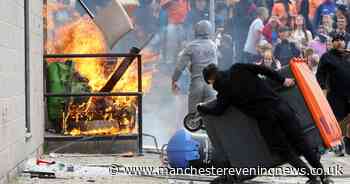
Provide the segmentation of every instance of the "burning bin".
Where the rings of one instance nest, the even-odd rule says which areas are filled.
[[[128,54],[115,54],[111,53],[91,54],[67,54],[45,55],[46,62],[43,69],[47,72],[46,87],[47,91],[45,95],[47,101],[46,108],[46,117],[51,127],[55,128],[57,133],[61,133],[66,136],[59,136],[60,139],[68,140],[75,140],[87,136],[96,137],[95,141],[100,138],[110,139],[113,141],[120,139],[127,140],[132,140],[137,139],[138,151],[142,153],[142,64],[140,50],[136,48],[132,48]],[[77,65],[84,66],[98,66],[103,72],[98,74],[92,73],[101,79],[101,85],[94,86],[97,78],[82,76]],[[52,137],[56,140],[59,137]]]
[[[67,80],[63,79],[64,74],[67,74],[66,65],[62,63],[57,62],[53,62],[53,63],[48,64],[48,73],[47,77],[48,81],[48,90],[54,93],[64,93],[65,91],[64,81],[66,81]],[[48,110],[47,108],[48,114],[49,121],[56,122],[60,121],[61,114],[63,113],[64,107],[64,98],[60,97],[49,97],[47,100]],[[56,126],[59,124],[55,124],[55,129],[60,129]]]

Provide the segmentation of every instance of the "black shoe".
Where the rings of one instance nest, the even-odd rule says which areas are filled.
[[[322,184],[321,180],[319,179],[321,178],[316,178],[314,179],[310,179],[304,184]]]
[[[344,144],[343,146],[344,142],[343,144],[335,148],[334,152],[337,157],[344,157],[345,155],[343,149],[344,151]]]
[[[326,178],[322,179],[322,184],[334,184],[334,182],[331,178],[330,180],[330,177],[324,177]]]
[[[345,152],[350,155],[350,138],[346,137],[344,137],[343,140],[344,142]]]

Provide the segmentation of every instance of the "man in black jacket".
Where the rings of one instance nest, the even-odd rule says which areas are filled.
[[[344,50],[345,46],[344,37],[342,34],[338,34],[333,37],[332,42],[333,48],[327,52],[321,57],[320,62],[316,76],[320,85],[322,89],[327,89],[327,98],[338,121],[342,121],[350,112],[350,52]],[[345,147],[345,151],[350,155],[350,135],[346,135],[344,138]],[[349,128],[347,131],[350,132]]]
[[[299,168],[309,179],[306,184],[321,184],[319,183],[328,184],[333,182],[323,174],[319,176],[313,175],[309,167],[299,157],[297,152],[300,152],[310,164],[314,168],[323,170],[323,165],[321,164],[319,154],[308,145],[301,134],[301,129],[299,121],[294,111],[289,104],[282,99],[262,77],[263,76],[278,82],[286,87],[290,87],[294,85],[294,80],[282,76],[277,72],[266,67],[252,64],[236,64],[226,71],[219,71],[215,65],[211,64],[203,70],[204,77],[207,83],[212,84],[214,89],[218,92],[217,97],[217,102],[214,107],[210,107],[199,105],[197,107],[198,111],[203,114],[220,115],[232,104],[245,114],[258,120],[259,127],[262,134],[272,151],[278,153],[295,168]]]
[[[291,59],[295,57],[299,57],[301,53],[294,43],[290,41],[289,42],[290,32],[290,28],[286,27],[282,27],[279,31],[279,37],[281,41],[281,42],[277,44],[275,49],[274,52],[274,57],[280,61],[282,65],[283,66],[288,65]]]

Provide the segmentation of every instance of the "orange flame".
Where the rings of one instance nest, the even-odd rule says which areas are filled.
[[[103,33],[99,29],[88,16],[82,17],[72,9],[59,3],[48,3],[44,11],[46,11],[46,24],[47,38],[45,46],[46,52],[50,54],[81,54],[106,53],[108,49]],[[84,78],[88,80],[88,84],[94,92],[98,92],[107,81],[110,74],[117,65],[106,65],[103,59],[95,58],[73,58],[75,72],[76,71]],[[79,123],[79,121],[84,121],[84,124],[93,123],[98,113],[97,106],[101,101],[90,98],[88,102],[78,105],[73,106],[69,103],[69,112],[64,113],[63,122],[64,129],[71,123]],[[74,136],[79,135],[117,134],[134,132],[136,128],[134,118],[118,118],[119,125],[85,130],[76,127],[64,133],[69,134]],[[106,97],[104,103],[108,105],[103,111],[103,115],[98,117],[106,121],[114,120],[116,112],[121,109],[126,109],[132,111],[136,111],[137,98],[133,97],[125,97],[119,96],[117,97]],[[137,65],[135,61],[124,74],[121,79],[113,89],[113,92],[126,92],[137,91]],[[144,92],[150,89],[152,77],[152,70],[142,72],[142,88]],[[66,11],[71,15],[69,21],[60,25],[56,24],[53,14],[62,11]],[[141,52],[143,65],[156,60],[158,56],[150,51],[144,50]],[[51,60],[48,62],[62,62],[62,60]],[[134,112],[132,116],[134,116],[136,112]]]

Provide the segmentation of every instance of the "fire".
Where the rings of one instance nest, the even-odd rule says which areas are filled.
[[[128,130],[121,131],[120,129],[113,127],[109,128],[104,128],[94,129],[86,131],[82,131],[78,129],[73,129],[69,134],[73,136],[77,136],[81,135],[85,136],[92,135],[108,135],[125,134],[129,133],[133,130],[128,129]]]
[[[85,135],[110,135],[130,133],[134,133],[137,127],[135,121],[137,110],[137,97],[119,97],[92,97],[83,102],[70,101],[68,105],[68,112],[64,112],[62,116],[62,126],[64,133],[72,136]],[[88,16],[81,16],[72,9],[61,4],[55,3],[48,3],[44,11],[46,11],[46,24],[47,38],[45,46],[47,54],[79,54],[108,53],[108,48],[103,34]],[[91,92],[98,92],[106,83],[113,70],[121,62],[106,63],[106,58],[73,58],[74,69],[82,78],[86,79]],[[113,89],[112,92],[130,92],[137,91],[137,64],[135,61],[124,74],[121,79]],[[143,70],[142,77],[142,87],[143,91],[148,91],[151,85],[152,75],[153,69]],[[150,51],[144,50],[141,52],[143,65],[156,60],[158,56]],[[53,15],[59,12],[64,12],[70,15],[64,23],[56,21]],[[51,59],[49,62],[64,62],[64,60]]]
[[[107,47],[103,35],[99,30],[97,26],[87,17],[82,17],[71,23],[58,29],[56,38],[62,38],[57,41],[63,41],[58,43],[60,48],[63,50],[59,53],[68,54],[74,53],[77,54],[105,53],[106,53]],[[96,58],[78,58],[74,60],[75,64],[75,68],[78,73],[89,80],[89,86],[95,91],[101,88],[104,84],[107,78],[103,72],[104,69],[102,64],[103,60]]]

